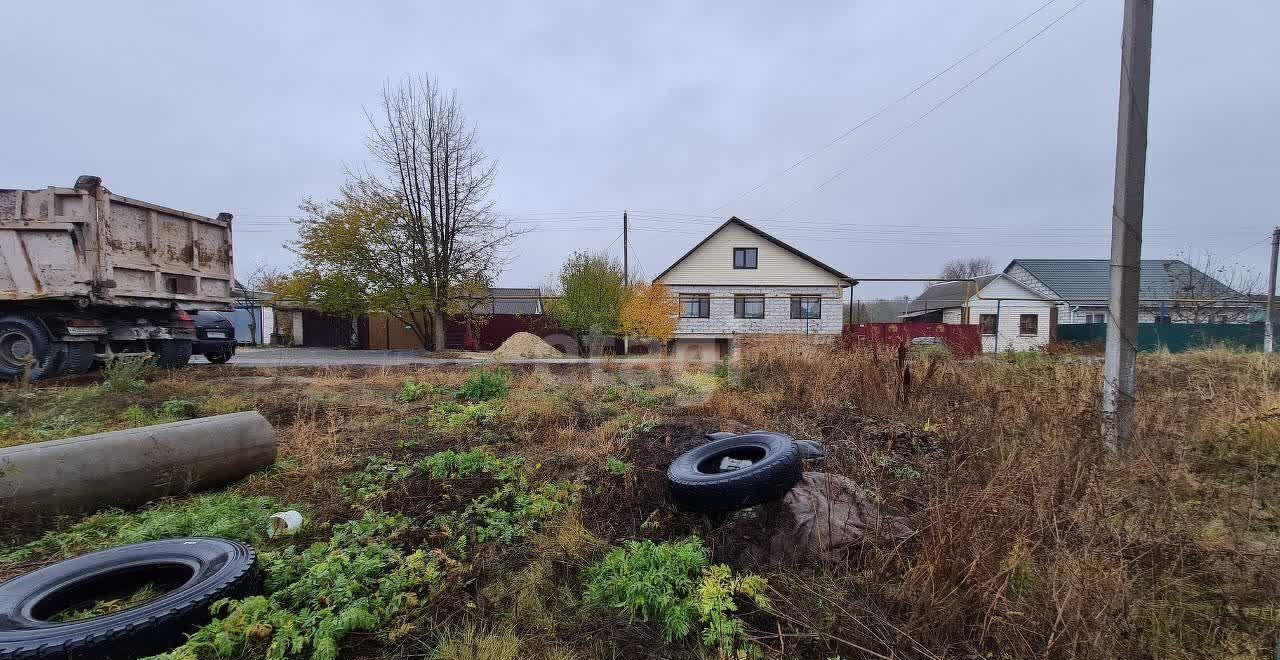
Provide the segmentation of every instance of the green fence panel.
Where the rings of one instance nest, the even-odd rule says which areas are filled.
[[[1172,324],[1140,323],[1137,343],[1139,351],[1150,352],[1165,347],[1171,352],[1180,352],[1214,346],[1227,346],[1248,350],[1262,350],[1264,329],[1261,324]],[[1059,340],[1078,343],[1105,343],[1107,323],[1092,323],[1087,324],[1059,324],[1057,336]]]

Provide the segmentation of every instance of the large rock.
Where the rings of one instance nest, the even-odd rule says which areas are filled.
[[[914,533],[897,517],[886,514],[868,493],[848,477],[820,472],[806,472],[798,483],[775,505],[783,515],[773,516],[779,527],[770,539],[771,555],[776,558],[805,554],[830,555],[864,543],[901,541]]]

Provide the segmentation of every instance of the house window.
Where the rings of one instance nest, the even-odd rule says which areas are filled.
[[[1019,335],[1038,335],[1038,314],[1021,314],[1019,320]]]
[[[997,327],[997,316],[994,314],[979,314],[979,324],[982,335],[995,335]]]
[[[790,319],[821,319],[821,297],[817,296],[808,296],[792,295],[790,303]]]
[[[709,318],[710,306],[710,298],[709,294],[686,294],[681,296],[682,307],[681,318]]]
[[[733,269],[756,269],[758,261],[758,248],[734,248],[733,253]]]
[[[763,319],[765,316],[765,299],[763,295],[736,295],[734,301],[734,314],[735,318],[744,319]]]
[[[1105,319],[1106,315],[1102,313],[1097,313],[1095,314],[1091,313],[1085,315],[1085,323],[1096,323],[1098,324],[1105,323]]]

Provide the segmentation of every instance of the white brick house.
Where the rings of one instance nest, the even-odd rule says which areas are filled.
[[[983,351],[987,353],[1014,350],[1027,350],[1047,344],[1055,336],[1057,317],[1055,302],[1006,274],[991,274],[976,278],[973,282],[963,281],[942,283],[928,287],[922,294],[909,303],[904,321],[979,325]]]
[[[842,289],[852,284],[846,275],[734,216],[720,226],[654,279],[681,298],[681,314],[674,337],[674,348],[678,355],[714,359],[730,353],[737,337],[754,334],[784,334],[838,336],[843,328]]]

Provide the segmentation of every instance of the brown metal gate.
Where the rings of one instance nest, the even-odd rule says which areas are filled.
[[[303,327],[302,345],[306,347],[350,348],[362,348],[367,339],[367,329],[361,332],[359,327],[353,339],[352,317],[327,314],[310,310],[304,310],[302,315]]]

